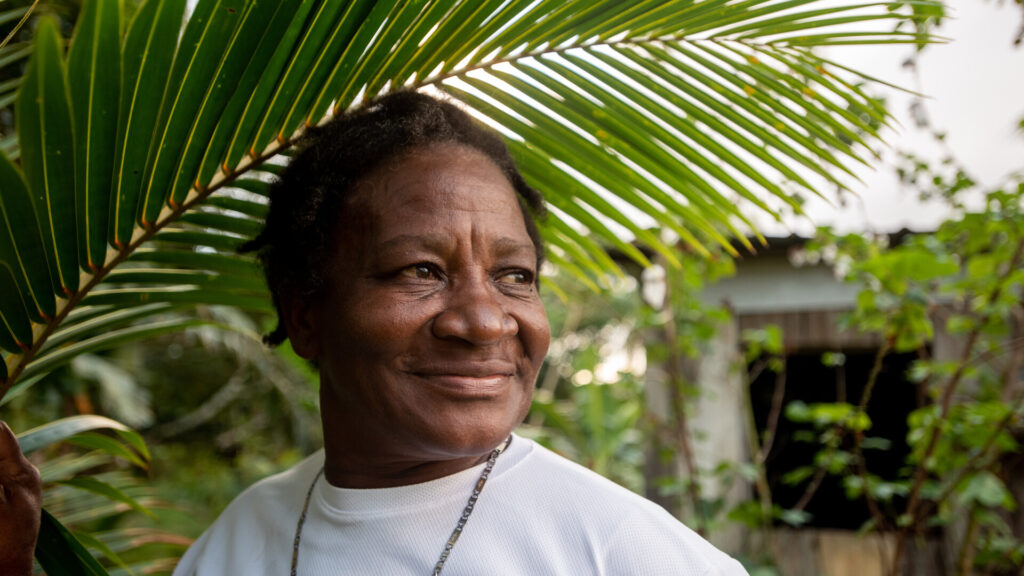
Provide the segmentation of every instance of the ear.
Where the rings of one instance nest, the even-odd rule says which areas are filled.
[[[282,316],[292,348],[301,357],[307,360],[316,360],[320,354],[319,345],[319,327],[317,322],[316,305],[316,299],[289,298],[281,301]]]

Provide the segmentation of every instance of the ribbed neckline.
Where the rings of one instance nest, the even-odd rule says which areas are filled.
[[[467,500],[486,463],[482,463],[471,468],[437,479],[421,483],[398,487],[359,489],[334,487],[322,478],[317,483],[314,493],[315,502],[329,515],[346,516],[356,516],[368,514],[379,515],[397,512],[407,509],[447,503],[451,499]],[[487,483],[495,482],[514,467],[533,451],[533,443],[513,434],[513,440],[506,451],[499,457]]]

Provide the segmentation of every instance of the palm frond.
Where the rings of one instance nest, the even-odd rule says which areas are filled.
[[[776,213],[777,204],[799,210],[796,193],[818,194],[822,182],[837,187],[853,175],[852,165],[870,162],[887,114],[861,87],[862,76],[813,54],[815,46],[854,43],[922,42],[922,36],[897,29],[912,13],[906,4],[809,0],[675,0],[293,1],[201,0],[183,27],[185,0],[147,0],[124,29],[105,0],[87,0],[66,57],[52,23],[42,20],[32,46],[7,46],[0,58],[33,55],[24,79],[0,86],[0,99],[18,88],[18,142],[0,142],[0,297],[0,345],[5,351],[0,397],[20,378],[34,378],[80,354],[190,324],[189,305],[229,304],[261,312],[272,311],[253,259],[234,255],[234,249],[258,230],[266,210],[266,182],[281,166],[267,160],[287,151],[306,128],[389,90],[428,89],[444,91],[506,137],[529,182],[545,192],[552,216],[542,227],[554,264],[595,289],[618,270],[605,251],[614,246],[643,265],[649,263],[637,243],[676,261],[660,230],[670,230],[700,252],[710,242],[725,245],[752,232],[748,210]]]
[[[144,467],[148,465],[149,452],[140,436],[119,422],[99,416],[78,416],[58,420],[24,433],[18,439],[26,454],[68,442],[83,447],[88,451],[67,451],[47,459],[38,466],[44,486],[43,521],[35,556],[48,574],[108,574],[100,560],[104,556],[115,571],[145,570],[170,560],[163,554],[155,554],[141,561],[133,561],[130,566],[124,559],[144,541],[164,542],[183,549],[187,542],[182,538],[150,528],[112,528],[100,533],[86,531],[105,525],[128,512],[137,512],[152,519],[151,507],[158,503],[139,479],[122,469],[114,469],[116,459],[122,459]],[[117,436],[98,435],[94,431],[102,429],[114,430]]]

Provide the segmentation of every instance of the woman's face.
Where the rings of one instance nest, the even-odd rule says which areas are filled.
[[[288,325],[294,346],[302,356],[319,360],[322,384],[322,412],[327,436],[345,436],[346,450],[365,450],[385,459],[411,462],[449,460],[482,455],[501,442],[525,416],[550,337],[546,315],[536,288],[536,250],[528,234],[514,189],[491,159],[474,150],[449,144],[415,151],[365,176],[357,186],[338,235],[338,249],[329,269],[326,292],[318,301],[299,306],[298,328]]]

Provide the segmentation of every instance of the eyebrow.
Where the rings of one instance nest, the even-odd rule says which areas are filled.
[[[508,256],[523,252],[529,253],[531,256],[535,254],[536,249],[532,242],[528,243],[524,243],[515,239],[507,237],[502,237],[495,241],[493,247],[496,253],[500,256]]]

